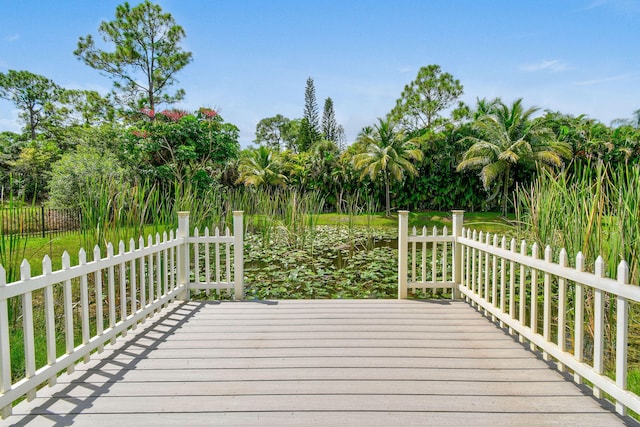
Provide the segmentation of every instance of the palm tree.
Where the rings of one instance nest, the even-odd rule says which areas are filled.
[[[372,127],[364,128],[358,137],[357,143],[364,147],[365,151],[355,155],[352,160],[355,168],[361,172],[360,180],[367,176],[373,181],[381,174],[385,185],[386,207],[386,215],[390,217],[390,184],[392,178],[399,182],[404,179],[405,174],[417,176],[417,170],[411,160],[422,160],[423,154],[414,141],[406,141],[403,132],[396,132],[392,123],[388,120],[377,119],[379,123]]]
[[[487,101],[487,98],[476,98],[476,108],[473,112],[473,119],[476,120],[482,117],[490,114],[495,111],[496,107],[498,107],[501,102],[499,98],[495,98]]]
[[[480,116],[474,123],[474,128],[478,136],[468,136],[463,139],[474,144],[463,154],[463,160],[457,165],[457,171],[480,168],[480,175],[484,188],[488,191],[494,182],[501,180],[501,186],[496,187],[495,193],[489,199],[496,197],[502,187],[502,212],[506,215],[508,194],[511,187],[511,176],[513,171],[519,164],[528,161],[554,166],[559,166],[563,164],[563,160],[571,157],[572,153],[571,146],[565,142],[558,141],[553,132],[546,125],[545,120],[535,120],[531,118],[539,109],[535,107],[525,110],[522,105],[522,99],[518,99],[510,107],[499,101],[492,109],[489,114]]]
[[[239,177],[235,183],[242,183],[246,186],[279,186],[286,187],[287,177],[282,174],[283,166],[278,152],[266,146],[262,146],[253,150],[246,151],[244,155],[240,158],[238,167]]]

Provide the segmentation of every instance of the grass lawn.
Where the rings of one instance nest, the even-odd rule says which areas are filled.
[[[342,215],[332,213],[328,214],[321,214],[318,219],[318,225],[336,225],[341,224],[357,226],[386,227],[398,228],[398,219],[396,213],[392,213],[391,217],[386,217],[384,213],[378,213],[370,215],[365,214],[354,217],[350,217],[346,214]],[[513,227],[497,212],[465,212],[464,217],[464,226],[482,231],[494,233],[505,233]],[[429,230],[435,226],[440,229],[446,225],[450,230],[452,223],[452,217],[451,212],[427,211],[422,212],[410,212],[409,221],[409,226],[418,228],[427,227]],[[513,220],[513,216],[511,215],[506,219]]]

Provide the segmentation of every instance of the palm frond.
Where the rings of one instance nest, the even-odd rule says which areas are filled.
[[[481,169],[480,175],[484,188],[488,190],[491,185],[497,178],[504,174],[507,168],[507,163],[500,161],[488,164]]]
[[[486,165],[491,162],[491,158],[484,156],[474,157],[465,159],[458,164],[456,168],[457,171],[461,171],[467,169],[474,169],[482,167]]]

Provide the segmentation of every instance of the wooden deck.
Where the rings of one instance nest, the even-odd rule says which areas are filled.
[[[402,425],[568,425],[585,426],[624,425],[627,421],[610,412],[610,406],[592,398],[463,301],[426,302],[402,300],[290,300],[280,301],[176,304],[138,328],[139,334],[130,333],[86,364],[79,364],[73,374],[60,376],[57,386],[40,390],[35,401],[20,403],[1,425],[167,425],[381,426]]]

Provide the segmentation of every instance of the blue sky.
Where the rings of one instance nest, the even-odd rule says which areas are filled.
[[[218,108],[225,120],[239,126],[241,144],[248,147],[253,139],[257,121],[278,114],[294,119],[302,116],[306,78],[313,77],[320,110],[326,97],[333,98],[338,122],[344,126],[350,143],[360,129],[390,112],[405,85],[413,81],[420,67],[435,63],[461,81],[465,89],[461,99],[474,106],[476,98],[501,97],[506,103],[522,97],[526,105],[575,115],[584,114],[608,124],[613,119],[630,117],[640,106],[640,0],[389,0],[385,1],[343,0],[240,0],[228,1],[158,0],[159,4],[187,31],[183,47],[193,53],[193,62],[178,74],[179,86],[186,90],[187,97],[179,107],[194,110],[202,106]],[[113,19],[118,1],[59,0],[0,0],[0,73],[14,68],[44,75],[65,88],[94,89],[106,94],[112,85],[109,79],[76,59],[73,53],[79,36],[96,35],[100,21]],[[0,100],[0,131],[19,131],[17,112],[9,101]]]

